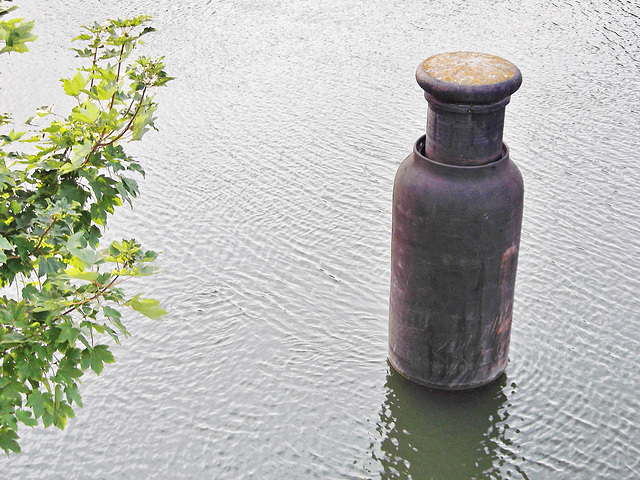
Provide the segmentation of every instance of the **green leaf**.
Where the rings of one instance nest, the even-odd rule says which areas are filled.
[[[68,403],[75,402],[79,407],[83,406],[82,400],[77,384],[73,383],[73,384],[68,386],[64,389],[67,399]]]
[[[120,312],[111,307],[107,306],[104,306],[103,309],[104,314],[109,318],[116,319],[120,320],[121,316]]]
[[[73,385],[75,380],[81,377],[83,375],[83,371],[77,368],[77,362],[65,357],[61,362],[57,372],[55,376],[54,375],[54,380],[67,385]]]
[[[127,178],[123,176],[124,177],[121,177],[123,185],[127,192],[128,192],[134,197],[135,197],[139,194],[138,186],[137,182],[133,179]]]
[[[64,342],[69,342],[70,345],[73,345],[80,332],[79,330],[69,323],[64,322],[57,325],[62,332],[58,337],[57,341],[61,343]]]
[[[133,125],[132,136],[132,140],[140,140],[143,136],[148,130],[147,126],[153,126],[153,122],[156,118],[152,116],[156,107],[150,106],[145,109],[142,109],[134,119]]]
[[[117,89],[117,85],[104,83],[101,82],[99,85],[95,86],[92,92],[98,100],[104,101],[112,98],[112,96],[116,93]],[[117,111],[114,112],[117,113]]]
[[[60,405],[62,400],[63,394],[62,389],[60,385],[56,385],[54,393],[54,410],[57,409]]]
[[[69,405],[65,403],[61,403],[55,411],[54,416],[54,422],[55,426],[63,430],[65,427],[69,418],[74,418],[75,414],[73,410]]]
[[[39,381],[42,379],[43,372],[41,362],[36,358],[32,356],[28,356],[25,361],[20,362],[18,366],[18,378],[22,381],[29,379]]]
[[[11,6],[13,7],[3,7],[3,10],[0,10],[0,17],[5,15],[12,11],[16,10],[19,7],[15,6]]]
[[[26,405],[32,407],[34,414],[35,418],[40,418],[43,414],[45,410],[45,399],[42,394],[39,390],[33,390],[28,396],[28,400]]]
[[[0,428],[0,446],[8,455],[10,450],[15,453],[20,453],[20,445],[15,441],[19,438],[16,432],[12,430],[7,427],[2,427],[4,428]]]
[[[113,356],[106,345],[98,345],[92,348],[90,347],[82,351],[81,366],[85,370],[89,367],[98,375],[103,371],[103,363],[111,364],[116,362]]]
[[[23,53],[29,51],[28,47],[24,44],[27,42],[33,41],[38,38],[38,37],[30,33],[35,23],[34,21],[26,22],[22,22],[22,17],[0,22],[0,40],[5,41],[6,46],[0,50],[0,53],[13,52]]]
[[[86,141],[81,144],[74,146],[72,150],[71,162],[63,165],[58,174],[62,175],[70,172],[76,170],[82,166],[93,147],[93,145],[90,141]]]
[[[98,106],[94,103],[90,101],[85,101],[82,107],[74,107],[71,114],[71,118],[83,123],[90,124],[94,124],[100,115],[100,110]]]
[[[10,316],[8,318],[14,323],[26,322],[28,318],[27,310],[25,302],[23,301],[18,302],[14,301],[10,301],[6,304],[6,308],[5,312]]]
[[[109,350],[107,345],[97,345],[94,349],[94,353],[102,362],[110,364],[115,363],[115,360],[112,354]]]
[[[44,413],[42,416],[42,422],[45,428],[47,428],[53,424],[54,420],[53,413],[53,409],[46,408]],[[47,407],[52,404],[52,402],[48,402]]]
[[[0,250],[8,250],[13,249],[13,247],[6,239],[6,238],[1,235],[0,236]]]
[[[120,312],[108,306],[103,306],[103,312],[106,317],[110,319],[123,334],[128,337],[130,335],[126,328],[121,322],[121,316]]]
[[[87,82],[87,79],[85,79],[79,70],[76,75],[71,80],[65,79],[62,80],[64,90],[66,94],[72,96],[77,97],[82,89],[84,88]]]
[[[23,410],[17,410],[16,412],[16,416],[19,421],[28,426],[34,427],[38,425],[38,421],[34,418],[31,416],[31,412]]]
[[[20,333],[5,333],[0,336],[0,346],[7,348],[7,347],[27,342],[26,341],[26,336]]]
[[[12,413],[6,413],[2,415],[0,415],[0,425],[6,426],[15,431],[19,430],[18,429],[17,419],[16,416]]]
[[[32,302],[34,296],[38,294],[39,290],[32,284],[27,284],[22,290],[22,297],[28,302]]]
[[[66,249],[80,261],[83,267],[89,267],[97,262],[101,259],[101,256],[91,248],[86,248],[82,245],[87,242],[83,242],[86,232],[80,230],[69,237],[65,244]]]
[[[88,369],[91,365],[92,351],[92,347],[89,346],[83,350],[81,356],[81,369],[84,370]]]
[[[73,265],[65,270],[65,274],[72,278],[81,280],[85,280],[90,282],[94,282],[98,277],[100,272],[90,271],[85,271],[78,268]]]
[[[52,257],[38,257],[38,276],[41,277],[48,274],[55,273],[63,267],[63,264],[54,258]]]
[[[130,307],[149,318],[154,319],[158,319],[167,313],[165,310],[159,307],[159,301],[152,299],[141,299],[139,295],[137,295],[127,302]]]

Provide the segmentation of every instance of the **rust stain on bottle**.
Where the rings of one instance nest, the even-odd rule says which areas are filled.
[[[516,268],[517,268],[518,248],[517,244],[508,248],[505,252],[502,258],[500,279],[501,307],[499,326],[497,331],[498,335],[510,330],[512,315]]]

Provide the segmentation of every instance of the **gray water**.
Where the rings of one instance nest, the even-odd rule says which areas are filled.
[[[165,272],[131,286],[161,300],[170,314],[164,324],[131,315],[127,321],[134,336],[115,349],[117,362],[97,377],[88,373],[83,384],[85,406],[64,430],[22,429],[23,454],[0,460],[0,479],[474,479],[640,479],[640,167],[640,5],[634,0],[381,1],[335,0],[192,1],[36,0],[19,3],[21,16],[36,19],[39,38],[27,55],[2,56],[0,109],[26,119],[38,106],[55,102],[59,111],[68,106],[57,80],[72,73],[76,60],[66,46],[80,25],[110,17],[150,13],[159,32],[149,37],[144,53],[165,56],[169,72],[178,78],[157,95],[159,133],[150,133],[143,143],[129,146],[148,172],[134,210],[122,209],[112,223],[110,234],[140,239],[147,247],[164,252],[158,263]],[[520,67],[525,81],[507,108],[505,139],[526,183],[525,208],[508,371],[495,385],[467,394],[434,393],[410,384],[391,371],[386,359],[392,182],[397,168],[424,130],[426,103],[413,75],[419,62],[435,53],[461,50],[481,51],[502,56]]]

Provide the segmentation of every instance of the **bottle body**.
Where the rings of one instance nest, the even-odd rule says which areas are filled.
[[[496,379],[506,368],[510,336],[512,310],[523,206],[523,181],[519,170],[511,160],[505,145],[499,159],[483,165],[451,165],[432,160],[424,156],[425,140],[423,136],[415,145],[413,153],[400,165],[394,184],[392,239],[392,264],[389,333],[389,360],[397,371],[418,383],[440,389],[461,389],[478,387]]]

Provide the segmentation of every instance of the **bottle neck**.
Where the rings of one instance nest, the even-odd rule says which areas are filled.
[[[426,92],[425,96],[428,102],[427,123],[425,146],[425,156],[434,161],[446,164],[463,166],[488,164],[502,157],[502,143],[505,109],[510,100],[509,96],[496,103],[482,104],[458,104],[442,102]]]

